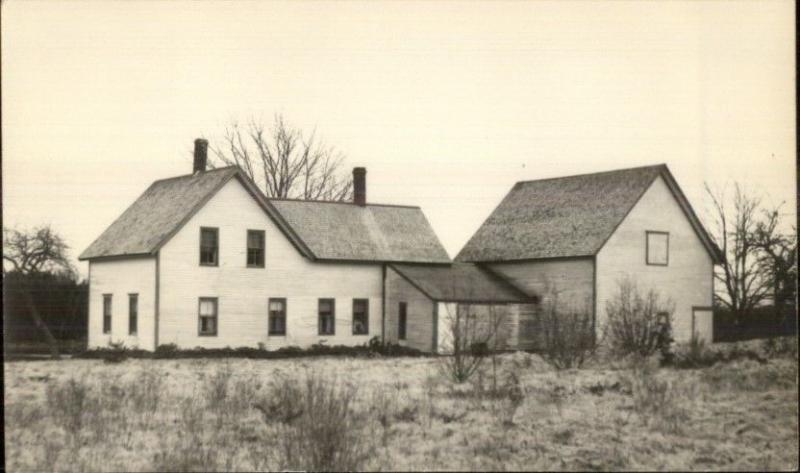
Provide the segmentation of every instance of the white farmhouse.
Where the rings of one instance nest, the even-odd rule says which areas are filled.
[[[606,303],[617,290],[619,281],[628,278],[643,290],[653,289],[674,303],[673,336],[678,341],[688,340],[693,332],[710,341],[712,334],[713,269],[721,260],[721,254],[703,227],[666,165],[652,166],[542,180],[518,182],[457,255],[456,261],[477,263],[505,279],[530,296],[541,296],[548,287],[559,293],[559,300],[577,306],[586,305],[593,314],[596,331],[601,333]],[[533,348],[536,340],[535,308],[522,309],[519,321],[519,343],[521,348]]]
[[[597,324],[602,322],[605,301],[613,294],[617,279],[626,275],[674,300],[676,339],[687,339],[693,331],[711,337],[712,269],[720,256],[665,165],[556,179],[518,183],[452,262],[419,207],[366,203],[366,169],[353,169],[354,202],[330,202],[267,198],[237,166],[206,170],[207,141],[195,140],[194,173],[156,181],[79,256],[89,262],[89,347],[103,347],[114,341],[151,351],[163,343],[192,348],[309,346],[316,343],[360,345],[375,337],[426,351],[440,351],[446,344],[445,319],[467,304],[476,315],[504,314],[503,341],[506,348],[535,348],[537,302],[549,284],[557,286],[565,300],[589,303]]]

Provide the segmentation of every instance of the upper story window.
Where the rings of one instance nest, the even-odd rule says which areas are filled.
[[[335,303],[334,299],[319,299],[318,307],[319,321],[319,335],[335,335]]]
[[[367,335],[369,332],[369,299],[353,299],[353,335]]]
[[[138,331],[138,294],[129,294],[129,335],[136,335]]]
[[[268,331],[269,335],[286,335],[286,298],[270,298],[268,302],[269,322],[269,329]]]
[[[112,313],[112,294],[103,294],[103,333],[107,334],[111,333]]]
[[[219,232],[217,228],[201,227],[200,234],[200,265],[209,266],[218,266],[218,252],[219,240],[218,236]]]
[[[247,267],[253,267],[262,268],[264,267],[265,243],[265,232],[261,230],[247,230]]]
[[[202,336],[216,336],[218,327],[218,298],[200,298],[199,300],[199,326],[198,333]]]
[[[651,231],[646,231],[646,264],[650,265],[667,266],[669,261],[669,233],[665,232]]]

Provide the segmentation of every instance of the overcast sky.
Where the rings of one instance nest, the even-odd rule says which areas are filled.
[[[196,136],[218,137],[232,119],[283,114],[289,122],[317,133],[348,156],[346,167],[367,166],[368,201],[421,206],[452,258],[516,181],[660,163],[667,163],[701,217],[708,207],[701,184],[741,181],[776,203],[786,199],[788,219],[795,213],[794,6],[790,1],[628,2],[370,2],[249,3],[243,2],[2,2],[2,91],[3,225],[20,228],[49,223],[67,238],[75,258],[155,180],[191,172],[191,145]]]

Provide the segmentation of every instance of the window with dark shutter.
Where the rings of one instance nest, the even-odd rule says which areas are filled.
[[[270,298],[268,303],[269,321],[269,329],[268,331],[269,335],[286,335],[286,298]]]
[[[264,248],[265,244],[265,232],[258,230],[247,230],[247,267],[264,268],[264,256],[265,252]]]
[[[406,340],[407,311],[407,306],[406,302],[399,302],[398,313],[398,340]]]
[[[218,266],[218,228],[206,228],[201,228],[200,241],[200,265],[207,266]]]
[[[368,335],[369,331],[369,303],[368,299],[353,299],[353,335]]]
[[[319,299],[318,311],[319,315],[319,335],[335,335],[335,304],[334,299]]]
[[[112,317],[112,294],[103,294],[103,333],[107,334],[111,333]]]
[[[129,335],[136,335],[138,330],[138,294],[129,294]]]

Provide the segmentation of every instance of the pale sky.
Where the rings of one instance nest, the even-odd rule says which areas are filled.
[[[795,219],[794,5],[790,1],[658,2],[305,2],[2,2],[2,95],[3,225],[20,228],[49,223],[68,240],[75,258],[156,179],[190,173],[193,138],[205,135],[213,141],[233,119],[282,113],[290,123],[317,133],[348,156],[346,167],[367,166],[367,201],[421,206],[452,258],[516,181],[666,163],[702,218],[708,206],[701,184],[739,181],[776,203],[786,200],[787,219]]]

